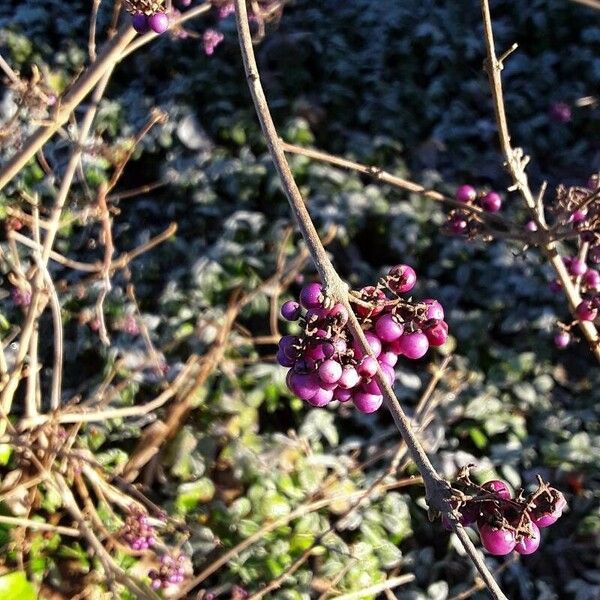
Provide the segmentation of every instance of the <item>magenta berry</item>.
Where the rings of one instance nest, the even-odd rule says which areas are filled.
[[[576,276],[580,276],[584,274],[587,270],[586,262],[577,258],[573,258],[569,263],[567,267],[571,275]]]
[[[385,293],[381,290],[372,286],[366,286],[360,290],[360,298],[363,302],[367,302],[370,306],[365,306],[358,304],[354,307],[357,314],[363,317],[373,317],[379,314],[383,311],[384,305],[386,298]]]
[[[486,490],[495,494],[499,497],[503,499],[507,500],[511,499],[511,493],[506,483],[500,480],[491,480],[485,483],[481,486]]]
[[[455,215],[449,222],[449,227],[451,232],[458,235],[462,234],[466,232],[468,228],[468,224],[465,218],[459,215]]]
[[[468,184],[464,184],[459,187],[456,192],[455,197],[457,201],[465,203],[469,203],[474,201],[476,199],[477,195],[475,188]]]
[[[342,402],[347,402],[352,399],[353,391],[349,389],[344,389],[340,387],[337,387],[333,395],[333,399]]]
[[[299,304],[295,301],[289,300],[282,305],[281,310],[281,316],[285,319],[289,321],[296,321],[299,317],[301,313],[301,308]]]
[[[156,590],[168,588],[169,586],[181,584],[185,579],[185,567],[184,569],[185,556],[181,555],[166,555],[161,556],[159,569],[152,569],[148,574],[151,580],[151,587]]]
[[[553,524],[559,519],[567,505],[564,495],[559,491],[553,488],[549,488],[548,492],[543,494],[536,500],[536,504],[531,513],[531,517],[534,524],[541,528],[547,527]]]
[[[422,301],[427,307],[426,318],[440,321],[444,319],[444,311],[442,306],[437,300],[433,299],[426,299]]]
[[[398,355],[391,351],[386,351],[381,354],[378,358],[381,364],[386,364],[391,367],[395,366],[398,360]]]
[[[428,341],[430,346],[438,347],[444,345],[448,338],[448,326],[446,322],[442,320],[437,322],[431,326],[424,329],[423,331]]]
[[[315,407],[323,407],[327,405],[333,398],[333,390],[322,388],[324,387],[319,387],[314,395],[307,399],[308,403]]]
[[[375,327],[375,332],[380,339],[385,342],[392,342],[398,339],[403,334],[403,326],[393,314],[387,313],[380,317],[377,321]]]
[[[373,355],[377,357],[381,354],[382,348],[381,340],[377,336],[376,334],[370,331],[365,332],[365,337],[371,349]],[[355,356],[358,358],[362,358],[364,354],[357,341],[355,341],[353,347]]]
[[[570,221],[571,221],[575,223],[579,223],[585,221],[587,217],[587,209],[579,209],[574,211],[570,219]]]
[[[361,412],[368,414],[374,412],[379,409],[383,401],[383,396],[359,391],[354,394],[353,401],[356,408]]]
[[[136,32],[142,34],[147,33],[150,29],[150,25],[149,25],[147,16],[142,12],[132,15],[132,26]]]
[[[330,384],[337,383],[342,375],[343,370],[340,363],[332,359],[328,359],[323,362],[320,366],[318,370],[319,377],[323,383]]]
[[[148,17],[148,24],[150,28],[153,31],[158,34],[164,33],[168,29],[169,25],[169,20],[167,14],[163,12],[158,12]]]
[[[343,372],[338,382],[338,385],[343,388],[348,389],[354,388],[360,381],[360,377],[356,369],[352,366],[348,366],[343,367]]]
[[[582,300],[576,308],[576,314],[577,318],[581,321],[591,321],[595,320],[598,314],[598,311],[591,300]]]
[[[297,395],[300,399],[308,401],[310,399],[315,395],[320,388],[318,377],[312,373],[307,374],[291,372],[288,383],[292,392]]]
[[[569,344],[571,340],[571,337],[569,333],[565,331],[561,331],[556,333],[554,337],[554,343],[557,348],[562,349],[566,348]]]
[[[491,555],[502,556],[509,554],[515,548],[516,544],[515,534],[511,531],[504,529],[497,529],[488,524],[484,524],[479,527],[479,529],[482,545]]]
[[[407,293],[413,289],[417,280],[417,276],[415,271],[412,267],[402,264],[401,265],[397,265],[391,268],[388,275],[390,288],[395,292],[401,294]]]
[[[482,198],[481,203],[482,206],[486,211],[494,213],[500,211],[502,204],[502,198],[497,192],[493,192],[493,191],[488,193]]]
[[[534,523],[530,523],[529,526],[531,529],[531,536],[524,536],[516,543],[515,550],[522,555],[528,555],[536,552],[539,547],[541,540],[541,535],[538,526]]]
[[[341,304],[337,303],[332,308],[329,312],[329,317],[334,320],[337,325],[343,327],[348,322],[349,318],[348,310]]]
[[[425,334],[421,332],[415,332],[411,333],[404,333],[395,343],[394,348],[398,348],[398,353],[403,355],[410,359],[420,359],[425,355],[429,347],[429,342]]]
[[[365,356],[362,360],[358,367],[358,371],[361,376],[366,377],[372,377],[377,373],[378,363],[376,359],[370,356]]]
[[[322,286],[317,283],[310,283],[303,287],[300,293],[300,302],[306,309],[316,308],[321,306],[322,298]]]

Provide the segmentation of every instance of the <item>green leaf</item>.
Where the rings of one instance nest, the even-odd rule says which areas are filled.
[[[179,513],[185,514],[196,508],[199,503],[205,503],[210,501],[214,495],[215,487],[212,481],[205,477],[195,482],[183,484],[179,486],[176,504]]]
[[[6,574],[0,577],[0,600],[37,600],[37,594],[35,589],[32,584],[28,581],[25,573],[21,571],[17,571]]]
[[[486,436],[479,428],[475,427],[471,427],[469,430],[469,435],[471,439],[477,448],[482,449],[487,446],[488,440]]]

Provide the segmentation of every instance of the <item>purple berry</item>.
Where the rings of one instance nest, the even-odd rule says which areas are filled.
[[[319,379],[314,373],[305,374],[292,372],[288,380],[290,390],[301,399],[307,401],[313,397],[320,390]]]
[[[296,321],[300,316],[301,312],[301,308],[299,304],[295,301],[289,300],[284,303],[281,308],[281,316],[285,319],[289,321]]]
[[[442,306],[437,300],[433,299],[426,299],[422,301],[427,307],[426,318],[440,321],[444,319],[444,311]]]
[[[516,544],[515,549],[519,554],[524,555],[528,555],[534,553],[539,547],[541,539],[541,535],[538,526],[533,523],[530,523],[531,532],[532,532],[531,536],[525,536]]]
[[[456,215],[450,219],[449,224],[450,229],[452,233],[459,235],[465,233],[468,227],[468,223],[464,218],[459,215]]]
[[[373,377],[377,371],[378,363],[376,359],[370,356],[365,356],[362,360],[357,369],[360,375],[364,377]]]
[[[442,320],[437,322],[433,325],[423,330],[423,332],[427,338],[430,346],[438,347],[444,345],[448,338],[448,326],[446,322]]]
[[[354,394],[353,401],[354,405],[360,412],[368,414],[374,412],[379,409],[383,401],[383,396],[381,395],[370,394],[362,391],[359,391]]]
[[[539,502],[539,505],[534,508],[531,514],[532,522],[540,528],[544,528],[553,524],[559,519],[567,505],[564,495],[560,492],[551,488],[552,494],[552,499],[549,501],[546,497],[542,497]]]
[[[497,529],[488,524],[484,524],[479,527],[479,531],[482,543],[484,547],[491,555],[502,556],[509,554],[516,547],[516,541],[514,532],[502,529]]]
[[[330,384],[337,383],[342,375],[342,367],[340,363],[332,359],[328,359],[323,362],[320,366],[318,370],[319,377],[323,383]]]
[[[314,395],[307,399],[308,403],[315,407],[322,407],[328,404],[332,400],[333,396],[333,390],[329,390],[322,387],[319,387]]]
[[[395,366],[398,360],[398,355],[391,351],[386,351],[381,354],[378,358],[381,364],[386,364],[391,367]]]
[[[595,320],[598,314],[598,311],[591,300],[583,300],[576,308],[576,314],[577,318],[581,321],[591,321]]]
[[[491,480],[485,483],[481,486],[486,490],[495,494],[501,498],[506,500],[510,500],[512,496],[510,491],[506,483],[500,480]]]
[[[159,34],[164,33],[168,29],[169,25],[169,20],[167,14],[163,12],[158,12],[148,17],[148,23],[150,27],[155,33]]]
[[[571,275],[576,276],[580,276],[584,274],[587,270],[586,262],[577,258],[573,258],[568,265],[568,269]]]
[[[456,192],[455,197],[457,201],[465,203],[473,202],[476,199],[477,195],[475,188],[468,184],[460,185]]]
[[[497,193],[492,191],[486,194],[481,201],[482,206],[486,211],[494,213],[500,211],[502,204],[502,200],[501,196]]]
[[[150,29],[150,25],[149,25],[147,16],[143,13],[139,12],[132,16],[132,25],[135,31],[141,34],[147,33]]]
[[[285,353],[280,350],[279,350],[276,355],[276,359],[279,365],[283,367],[289,368],[293,367],[295,363],[295,359],[289,358]]]
[[[394,315],[388,313],[380,317],[377,321],[375,327],[375,331],[378,337],[383,341],[388,342],[392,342],[398,339],[402,334],[404,329],[403,326]]]
[[[356,369],[352,366],[347,365],[343,369],[342,375],[338,381],[338,385],[342,388],[347,389],[351,389],[355,387],[360,382],[360,377]]]
[[[571,338],[570,334],[565,331],[559,331],[554,337],[554,343],[557,348],[562,349],[566,348],[569,345]]]
[[[352,399],[353,395],[353,391],[349,389],[344,389],[339,387],[334,390],[333,399],[342,402],[347,402]]]
[[[329,318],[335,320],[336,325],[340,327],[344,326],[348,323],[349,315],[347,310],[342,304],[336,303],[329,312]]]
[[[397,265],[391,268],[388,274],[390,278],[389,285],[394,292],[403,294],[412,290],[416,284],[417,278],[415,270],[411,267],[407,265],[401,264],[402,265]]]
[[[310,283],[303,287],[300,293],[300,301],[303,306],[307,309],[316,308],[321,306],[322,292],[322,286],[318,283]]]
[[[377,357],[381,354],[382,348],[381,342],[378,336],[370,331],[365,332],[365,337],[371,349],[373,355]],[[360,347],[356,339],[353,344],[353,348],[355,357],[359,358],[363,358],[365,354]]]
[[[398,354],[402,354],[408,358],[414,360],[422,358],[426,353],[429,347],[429,342],[425,334],[418,332],[412,333],[405,333],[395,342],[393,347]]]
[[[279,344],[279,352],[286,357],[291,360],[296,360],[298,356],[298,348],[296,347],[300,342],[299,338],[295,336],[291,335],[285,335],[280,339]]]

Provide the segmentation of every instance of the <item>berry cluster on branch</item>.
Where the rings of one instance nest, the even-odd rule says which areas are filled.
[[[347,327],[349,315],[343,304],[332,303],[318,283],[309,283],[300,292],[300,302],[288,301],[281,307],[281,314],[287,321],[299,321],[301,333],[297,335],[286,335],[280,340],[277,358],[280,365],[289,368],[286,381],[289,389],[301,399],[316,407],[322,407],[334,400],[342,402],[352,401],[358,410],[365,413],[372,413],[382,405],[383,396],[375,377],[379,368],[392,386],[395,379],[394,367],[400,355],[415,360],[423,357],[430,346],[442,346],[449,336],[443,309],[438,300],[428,299],[418,302],[401,296],[413,290],[417,279],[414,269],[407,265],[397,265],[375,286],[366,286],[351,296],[357,317],[371,349],[371,355],[365,355]]]
[[[520,554],[527,555],[534,553],[539,547],[541,539],[540,529],[551,526],[559,519],[567,505],[566,501],[562,493],[539,479],[538,489],[528,495],[521,491],[513,498],[506,483],[500,480],[490,480],[481,486],[471,481],[467,467],[459,476],[457,485],[465,491],[463,497],[455,503],[455,511],[458,515],[460,523],[464,526],[477,526],[483,547],[491,554],[498,556],[506,555],[515,550]],[[449,519],[444,516],[441,520],[447,529],[451,529]]]

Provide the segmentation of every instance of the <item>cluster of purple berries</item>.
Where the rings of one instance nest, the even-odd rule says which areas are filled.
[[[136,32],[143,34],[152,31],[158,34],[164,33],[169,28],[169,18],[165,12],[158,12],[148,15],[142,12],[139,12],[132,15],[132,25]]]
[[[356,408],[363,413],[371,413],[381,407],[383,396],[375,377],[379,367],[391,386],[395,379],[394,367],[400,355],[414,360],[422,358],[430,346],[441,346],[447,341],[448,327],[445,321],[443,308],[437,300],[428,299],[418,303],[399,297],[413,289],[417,279],[415,271],[409,265],[397,265],[375,286],[364,287],[356,295],[355,311],[371,350],[371,355],[365,355],[347,328],[349,313],[342,304],[332,303],[318,283],[310,283],[301,289],[300,303],[289,300],[282,305],[281,314],[287,321],[299,321],[302,332],[298,335],[286,335],[281,338],[277,358],[280,365],[289,368],[286,381],[289,389],[301,399],[316,407],[323,407],[333,400],[344,402],[352,400]],[[393,297],[388,298],[384,289]]]
[[[31,292],[18,287],[13,287],[11,291],[11,300],[15,306],[28,307],[31,303]]]
[[[160,559],[160,565],[159,569],[150,570],[148,574],[151,580],[151,587],[156,590],[160,589],[164,589],[172,585],[177,585],[182,583],[185,579],[185,570],[184,565],[186,558],[183,554],[175,555],[164,554]]]
[[[131,514],[127,517],[123,528],[121,534],[123,538],[134,551],[145,550],[153,547],[156,542],[156,529],[149,523],[149,518],[145,513],[138,511]]]
[[[455,194],[455,198],[459,203],[476,205],[488,212],[495,213],[499,211],[502,207],[502,198],[499,193],[492,191],[479,192],[471,185],[465,184],[458,187]],[[465,235],[475,233],[477,228],[477,223],[473,218],[472,213],[464,210],[454,209],[449,215],[446,227],[452,234]]]
[[[125,9],[132,15],[132,25],[136,32],[143,34],[152,31],[158,34],[164,33],[169,28],[169,17],[165,11],[164,0],[125,0]]]
[[[465,526],[477,525],[482,544],[490,554],[498,556],[506,555],[515,550],[521,555],[533,554],[539,547],[541,539],[540,529],[552,525],[559,519],[567,505],[566,501],[562,493],[541,481],[537,490],[527,496],[521,492],[517,497],[513,498],[507,485],[502,480],[491,480],[479,487],[468,479],[467,487],[473,494],[463,501],[458,509],[461,524]],[[446,528],[450,528],[447,517],[443,517],[443,522]]]

